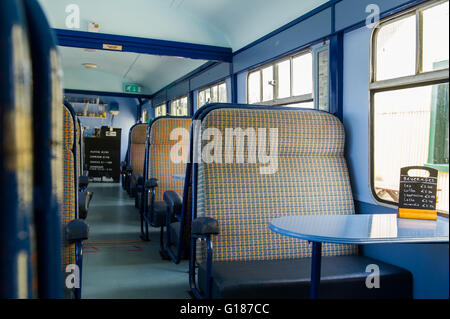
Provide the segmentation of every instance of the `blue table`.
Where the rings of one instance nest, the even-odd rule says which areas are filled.
[[[441,217],[436,221],[397,218],[396,214],[359,214],[357,215],[317,215],[289,216],[272,219],[268,227],[273,231],[280,234],[305,240],[312,242],[311,284],[311,298],[318,298],[319,294],[321,259],[322,243],[355,244],[377,244],[400,243],[449,243],[449,222],[447,218]]]

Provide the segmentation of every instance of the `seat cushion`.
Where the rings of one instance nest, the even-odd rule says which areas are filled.
[[[310,298],[310,284],[311,258],[302,258],[302,259],[270,261],[224,262],[214,262],[212,274],[212,298]],[[412,298],[412,277],[411,273],[401,268],[370,258],[362,256],[327,256],[322,258],[320,293],[320,298],[402,298]],[[370,289],[366,287],[366,277],[372,273],[366,271],[366,267],[371,264],[378,265],[380,273],[380,287]],[[206,270],[205,263],[200,263],[198,272],[199,288],[205,292],[205,278]]]
[[[152,221],[153,226],[158,227],[165,226],[166,222],[165,223],[166,216],[167,206],[165,202],[163,201],[155,201],[153,207],[153,215],[149,216],[153,216]],[[149,209],[150,211],[150,206]],[[150,214],[152,213],[151,211]]]

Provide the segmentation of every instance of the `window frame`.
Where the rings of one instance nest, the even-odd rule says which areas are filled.
[[[422,64],[423,53],[423,25],[422,12],[427,9],[443,3],[448,2],[448,0],[436,0],[426,2],[381,20],[377,24],[373,29],[370,38],[370,44],[369,53],[370,59],[369,63],[370,67],[369,84],[369,181],[370,193],[375,202],[381,205],[397,209],[398,205],[396,202],[383,199],[378,197],[375,188],[375,181],[374,136],[374,110],[375,112],[374,98],[376,93],[391,91],[449,83],[449,68],[424,72]],[[377,53],[377,36],[382,26],[390,24],[414,15],[416,16],[416,27],[415,34],[416,38],[415,59],[415,74],[377,81],[376,77],[377,61],[376,57]],[[448,212],[438,211],[439,215],[449,217]]]
[[[162,103],[155,106],[155,118],[166,116],[167,116],[167,103]],[[157,116],[156,113],[156,109],[160,107],[161,107],[164,106],[165,108],[165,113],[166,113],[165,115],[161,115]]]
[[[226,99],[227,102],[225,103],[228,103],[228,89],[227,84],[225,80],[221,80],[223,81],[216,82],[213,84],[203,87],[200,89],[198,89],[197,96],[197,108],[199,108],[206,104],[206,103],[202,105],[199,104],[200,98],[200,93],[202,92],[206,92],[209,88],[210,92],[210,98],[211,96],[211,90],[213,87],[217,87],[217,94],[219,101],[220,99],[220,93],[219,86],[223,84],[225,85]],[[209,102],[212,103],[224,103],[222,102],[216,101],[218,102]]]
[[[169,106],[169,111],[165,114],[167,114],[168,112],[169,116],[179,117],[186,116],[190,116],[190,114],[189,99],[187,94],[180,96],[171,100],[170,99]],[[182,98],[183,99],[186,98],[186,103],[187,115],[173,115],[172,112],[172,106],[175,101],[181,102]]]
[[[315,102],[315,62],[316,59],[314,50],[311,48],[307,48],[307,49],[288,55],[282,57],[259,66],[248,71],[246,77],[246,100],[247,104],[254,104],[274,106],[288,104],[310,102]],[[296,96],[293,96],[293,59],[306,54],[311,54],[312,60],[311,70],[312,78],[312,92],[309,94],[304,94]],[[278,64],[286,61],[290,61],[290,96],[285,98],[278,98]],[[262,70],[271,66],[273,67],[273,77],[274,81],[273,88],[273,100],[263,101],[263,79]],[[250,103],[249,86],[249,79],[250,75],[259,71],[260,93],[259,102],[254,103]],[[314,109],[317,106],[314,104]]]

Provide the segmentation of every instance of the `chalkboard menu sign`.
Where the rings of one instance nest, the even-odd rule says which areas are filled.
[[[100,136],[94,137],[85,137],[85,158],[89,174],[90,180],[94,182],[119,182],[120,174],[120,156],[121,134],[121,129],[115,129],[111,130],[107,127],[103,127],[100,131]]]
[[[401,168],[398,213],[398,217],[402,218],[425,219],[437,220],[436,203],[436,197],[437,185],[438,171],[432,168],[416,166],[407,167]],[[419,171],[426,174],[412,174],[412,172],[419,172]]]

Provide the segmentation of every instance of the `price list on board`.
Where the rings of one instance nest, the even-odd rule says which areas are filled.
[[[100,136],[85,138],[85,158],[89,173],[89,177],[91,181],[110,182],[118,182],[120,174],[120,148],[121,138],[120,129],[108,130],[102,128]]]
[[[399,206],[399,217],[407,218],[430,219],[436,219],[436,202],[437,180],[438,171],[432,168],[415,166],[411,166],[402,168],[400,176]],[[423,172],[418,176],[415,174],[411,174],[411,172]],[[428,176],[421,176],[426,174]]]

